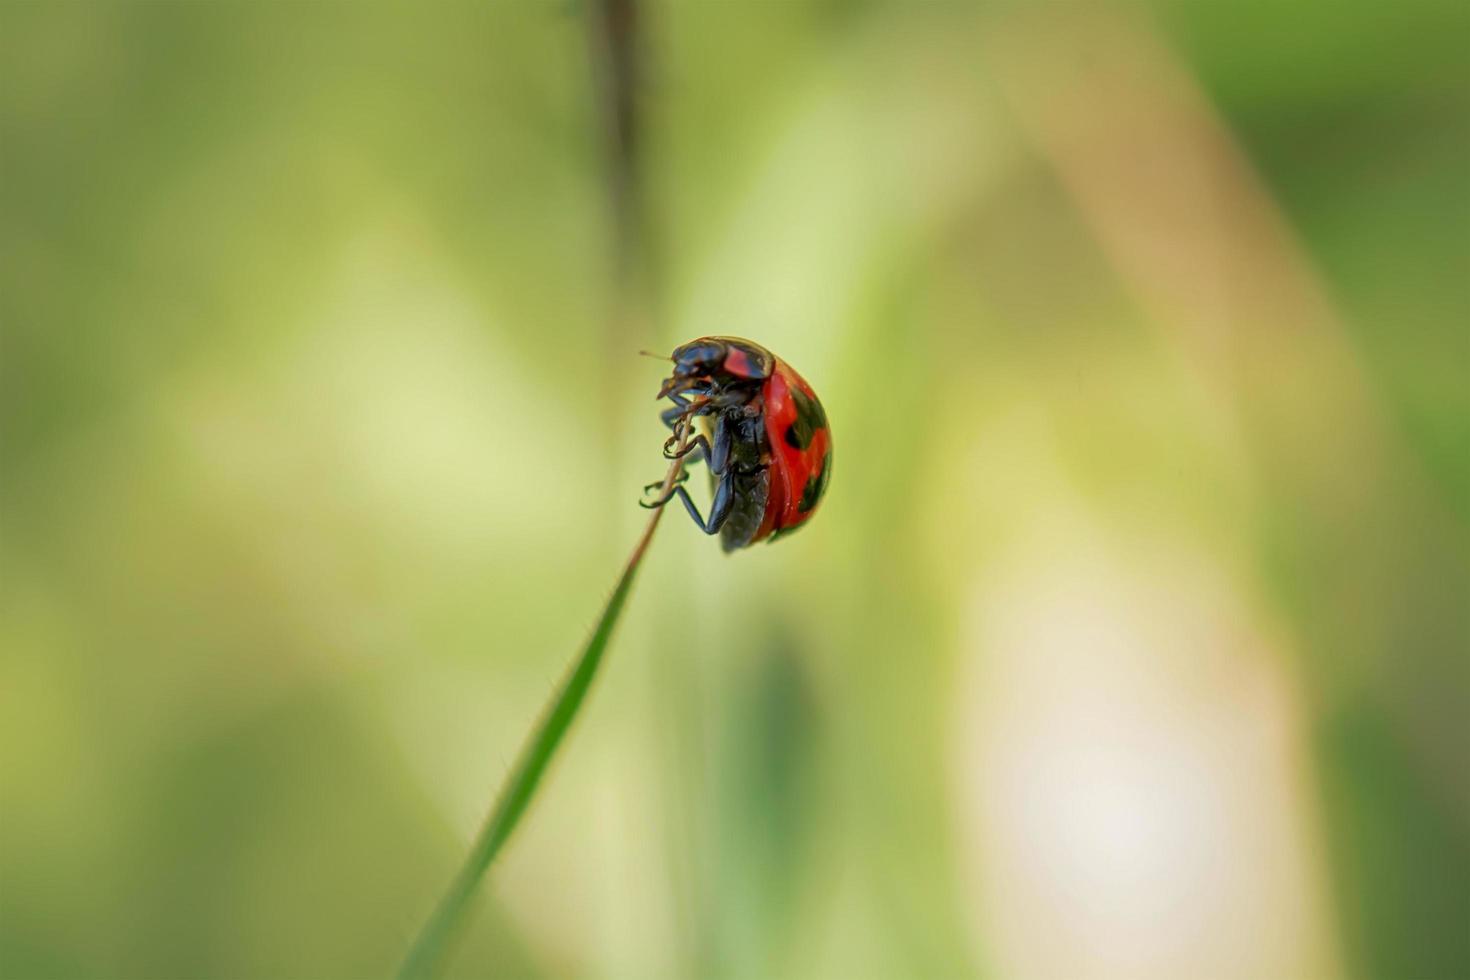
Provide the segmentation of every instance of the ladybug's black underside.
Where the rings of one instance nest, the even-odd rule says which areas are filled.
[[[763,522],[769,491],[769,445],[763,418],[758,414],[751,414],[747,406],[760,398],[760,387],[746,385],[741,390],[748,388],[746,404],[731,406],[713,416],[710,421],[714,447],[724,441],[728,443],[728,459],[709,459],[712,487],[717,500],[721,495],[723,481],[729,484],[722,490],[733,498],[720,531],[722,547],[727,553],[749,545]]]
[[[736,551],[750,544],[762,524],[769,494],[770,468],[762,466],[752,472],[733,474],[733,489],[734,499],[720,532],[722,550],[728,552]],[[711,472],[712,485],[718,486],[720,478]]]

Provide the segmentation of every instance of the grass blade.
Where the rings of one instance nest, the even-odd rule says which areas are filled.
[[[632,586],[637,571],[663,513],[662,507],[654,510],[592,634],[548,704],[504,784],[493,807],[461,867],[415,941],[397,974],[399,980],[425,980],[435,975],[481,881],[529,805],[551,759],[575,717],[589,689]],[[682,471],[682,459],[675,459],[660,490],[660,499],[667,494]],[[691,425],[687,419],[679,432],[678,450],[684,449]]]

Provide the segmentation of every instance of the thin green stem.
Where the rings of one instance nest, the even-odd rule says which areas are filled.
[[[560,742],[573,721],[589,689],[631,588],[637,571],[663,513],[663,507],[654,510],[592,634],[561,685],[553,695],[504,784],[493,807],[461,867],[413,945],[398,972],[398,980],[425,980],[434,976],[458,930],[483,877],[530,804],[541,779]],[[660,499],[668,494],[682,470],[682,457],[672,463],[660,492]],[[687,419],[680,430],[678,448],[685,447],[692,424]]]

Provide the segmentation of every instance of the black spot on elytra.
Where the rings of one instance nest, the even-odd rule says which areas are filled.
[[[797,413],[797,419],[785,430],[784,437],[787,444],[796,449],[803,450],[809,446],[816,432],[826,427],[827,422],[823,408],[815,398],[810,397],[798,387],[792,386],[789,392]]]
[[[798,512],[806,513],[812,510],[821,498],[824,492],[829,478],[831,453],[829,452],[823,458],[820,467],[815,475],[809,478],[804,487],[802,497],[798,504]]]

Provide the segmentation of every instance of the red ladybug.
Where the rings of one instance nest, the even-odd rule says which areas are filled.
[[[831,470],[831,435],[825,413],[813,389],[794,369],[760,345],[735,337],[703,337],[673,350],[674,373],[665,380],[657,396],[674,402],[660,417],[677,433],[664,444],[665,458],[688,457],[688,462],[707,461],[715,487],[708,520],[702,517],[683,486],[677,484],[666,496],[641,506],[659,508],[677,495],[697,525],[708,534],[721,534],[722,547],[727,553],[765,539],[773,540],[802,526],[814,513],[826,489]],[[682,425],[695,416],[706,418],[706,434],[697,435],[679,452],[672,451]]]

